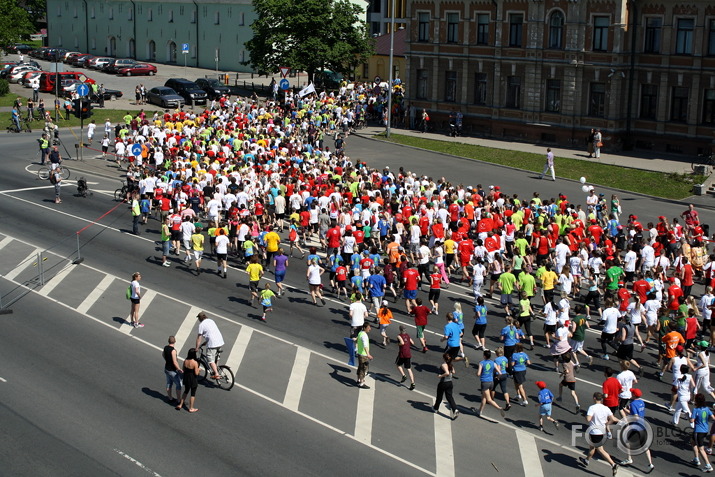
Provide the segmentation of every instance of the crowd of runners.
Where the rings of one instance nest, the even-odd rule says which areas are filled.
[[[640,218],[623,210],[617,196],[606,197],[592,189],[583,200],[526,196],[494,186],[468,185],[407,170],[375,169],[345,153],[351,131],[378,98],[367,89],[359,87],[330,94],[288,97],[285,102],[222,98],[204,111],[130,115],[117,131],[107,122],[103,145],[129,160],[127,175],[135,234],[152,218],[161,221],[162,264],[169,268],[181,256],[195,274],[216,273],[226,279],[230,268],[246,270],[232,279],[249,283],[250,305],[261,303],[265,321],[277,298],[293,291],[308,294],[315,307],[325,305],[327,299],[349,302],[350,323],[358,360],[358,387],[366,387],[372,325],[379,327],[381,346],[397,345],[397,366],[403,382],[410,380],[409,390],[417,386],[411,365],[412,353],[444,350],[435,412],[446,395],[453,420],[459,415],[452,394],[455,362],[470,366],[465,346],[478,361],[475,366],[482,394],[477,416],[493,406],[503,416],[514,403],[527,407],[530,391],[538,392],[539,428],[550,422],[558,429],[558,420],[552,416],[552,401],[571,400],[576,413],[584,406],[591,449],[581,463],[585,466],[596,451],[617,470],[619,464],[602,447],[615,425],[629,416],[646,421],[639,379],[661,380],[672,397],[665,405],[672,414],[671,426],[692,426],[693,463],[709,473],[713,414],[707,400],[715,400],[709,374],[715,255],[706,256],[708,231],[692,205],[678,217]],[[576,392],[576,373],[598,360],[604,372],[603,389],[586,400]],[[529,382],[527,375],[533,354],[548,354],[560,381],[553,393],[544,381]],[[402,324],[398,334],[389,334],[394,312],[414,316],[415,336]],[[441,342],[428,343],[425,329],[431,314],[443,330]],[[440,292],[449,287],[462,298],[448,309],[440,305]],[[286,274],[304,275],[305,290],[285,286]],[[498,336],[487,334],[487,325],[497,323]],[[143,145],[140,155],[130,155],[134,142]],[[589,327],[600,331],[600,339],[593,339]],[[629,455],[620,464],[633,463]]]

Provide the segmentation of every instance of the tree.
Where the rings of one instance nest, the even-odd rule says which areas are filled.
[[[311,82],[315,73],[327,69],[347,75],[374,53],[374,43],[368,32],[364,21],[359,18],[365,15],[359,7],[346,0],[254,0],[253,5],[258,17],[252,24],[253,38],[245,44],[250,53],[250,65],[259,72],[264,74],[277,72],[280,66],[288,66],[295,70],[306,71]]]
[[[35,33],[34,27],[27,10],[17,5],[16,0],[0,0],[0,47],[7,46],[20,41],[24,38],[28,38],[30,34]]]

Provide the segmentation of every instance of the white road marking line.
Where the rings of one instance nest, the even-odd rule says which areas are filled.
[[[35,250],[28,255],[25,259],[21,261],[9,272],[4,277],[9,280],[14,280],[18,276],[26,269],[31,266],[38,267],[38,262],[37,264],[38,254],[43,251],[37,247]],[[37,269],[38,273],[39,273],[39,268]]]
[[[123,457],[136,465],[143,470],[155,477],[161,477],[161,475],[155,472],[151,469],[137,460],[120,450],[115,448],[114,451]]]
[[[0,381],[4,383],[8,382],[7,381],[7,380],[1,377],[0,376]]]
[[[224,363],[237,375],[240,366],[245,354],[246,349],[254,330],[248,326],[241,325],[240,331],[232,348]]]
[[[310,360],[311,354],[307,348],[298,347],[284,398],[283,405],[290,410],[295,411],[299,409],[300,400]]]
[[[158,294],[152,290],[147,290],[141,295],[140,310],[140,316],[139,320],[141,323],[141,317],[142,313],[145,313],[154,298]],[[124,323],[120,324],[119,331],[125,334],[129,335],[134,328],[131,322],[131,315],[128,315]]]
[[[32,190],[49,189],[54,188],[54,185],[50,185],[46,186],[41,186],[24,188],[9,190],[4,190],[0,191],[0,194],[5,194],[17,192],[32,191]]]
[[[374,409],[375,389],[376,382],[371,380],[369,389],[356,389],[358,396],[356,415],[355,429],[353,434],[357,440],[369,445],[371,444],[373,416]],[[367,379],[370,376],[366,376],[366,385]]]
[[[8,236],[1,240],[3,241],[0,241],[0,250],[1,250],[10,243],[16,239],[14,239]]]
[[[104,278],[98,284],[90,293],[85,299],[77,308],[77,312],[81,314],[86,314],[92,306],[109,287],[116,278],[111,275],[105,274]]]
[[[436,470],[436,474],[441,477],[450,477],[455,475],[455,465],[452,435],[452,420],[443,414],[437,413],[433,413],[435,448]],[[444,410],[444,406],[439,406]]]
[[[41,296],[46,296],[54,290],[71,272],[76,266],[70,262],[49,280],[38,292]]]
[[[194,325],[197,320],[197,316],[201,309],[197,307],[192,306],[186,316],[179,328],[175,334],[176,343],[174,344],[176,350],[180,351],[189,337]]]
[[[516,435],[522,463],[525,474],[531,477],[543,477],[544,475],[538,449],[535,438],[532,434],[522,431],[517,431]]]

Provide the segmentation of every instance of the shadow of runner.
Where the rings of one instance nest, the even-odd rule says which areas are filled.
[[[541,449],[545,461],[550,463],[555,462],[559,463],[571,469],[576,469],[585,474],[602,476],[602,473],[594,472],[580,464],[577,457],[564,453],[555,453],[548,449]]]
[[[179,402],[175,400],[170,400],[166,395],[158,391],[151,389],[147,387],[143,387],[142,390],[143,393],[148,396],[162,401],[167,404],[174,405]]]
[[[356,380],[345,375],[352,373],[350,368],[333,364],[328,364],[334,370],[329,374],[332,378],[346,386],[357,387]]]

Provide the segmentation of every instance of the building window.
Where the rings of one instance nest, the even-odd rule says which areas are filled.
[[[129,21],[133,21],[133,9],[131,8],[129,9],[128,10],[128,19]]]
[[[90,9],[90,17],[91,19],[95,19],[96,15],[95,12],[95,8],[93,5]]]
[[[73,18],[78,18],[77,8],[75,7],[74,6],[73,14]]]
[[[594,17],[593,38],[593,51],[608,51],[608,38],[609,22],[609,18],[605,16],[598,16]]]
[[[90,46],[91,44],[91,49],[94,50],[96,49],[96,38],[92,37],[94,38],[91,38]]]
[[[114,10],[113,8],[109,8],[108,17],[109,20],[113,20],[114,18]]]
[[[459,13],[447,13],[447,43],[457,43],[458,41]]]
[[[715,19],[711,19],[708,23],[708,47],[707,54],[710,56],[715,56]]]
[[[196,10],[193,10],[191,13],[191,20],[190,20],[192,24],[195,24],[197,21],[197,14]]]
[[[416,94],[417,98],[422,99],[426,99],[428,96],[428,74],[426,69],[418,69],[417,72],[417,90]]]
[[[169,10],[168,17],[168,23],[173,23],[174,21],[174,14],[173,10]]]
[[[220,23],[220,13],[218,12],[215,13],[214,23],[215,25],[219,25]]]
[[[708,124],[712,125],[715,124],[715,90],[711,89],[705,91],[703,105],[703,117],[702,121],[704,124]]]
[[[548,79],[546,85],[546,101],[545,108],[547,112],[552,112],[556,113],[560,112],[561,81],[562,80],[556,79]]]
[[[430,15],[429,13],[420,12],[418,15],[418,41],[423,42],[428,42],[429,40]]]
[[[552,12],[549,22],[549,33],[548,48],[555,49],[563,49],[563,34],[564,18],[563,13],[559,11]]]
[[[58,5],[57,8],[57,12],[56,16],[59,17],[63,16],[62,15],[62,10],[61,5]]]
[[[455,102],[457,95],[457,71],[447,71],[445,75],[445,102]]]
[[[522,47],[523,31],[523,14],[509,14],[509,47]]]
[[[656,17],[650,17],[646,19],[644,46],[644,53],[660,53],[661,45],[662,18]]]
[[[489,23],[490,21],[489,14],[477,14],[477,45],[489,45]]]
[[[481,105],[487,105],[487,73],[475,73],[475,91],[474,104]]]
[[[153,21],[153,9],[149,9],[148,11],[147,20],[148,21]]]
[[[521,78],[516,76],[515,76],[511,76],[507,78],[507,89],[506,94],[505,107],[509,108],[520,109]]]
[[[686,122],[688,113],[688,101],[689,91],[687,87],[673,87],[672,91],[671,118],[672,121]]]
[[[245,12],[240,12],[239,19],[239,26],[244,26],[245,24]]]
[[[640,113],[639,117],[642,119],[656,119],[657,107],[658,85],[643,84],[641,88]]]
[[[694,19],[688,18],[677,19],[676,44],[675,54],[685,54],[687,55],[692,54],[692,46],[694,27]]]
[[[184,14],[184,7],[183,5],[179,7],[179,12],[180,16],[183,16]]]
[[[590,86],[589,109],[589,115],[596,117],[605,117],[605,83],[591,83]]]

